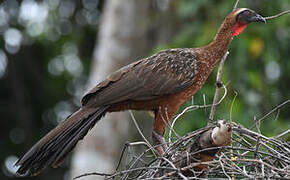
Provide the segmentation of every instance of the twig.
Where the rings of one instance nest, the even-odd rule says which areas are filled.
[[[225,165],[221,162],[223,161],[221,160],[224,155],[223,153],[219,158],[219,162],[221,166],[223,172],[226,177],[230,180],[231,180],[230,176],[226,173],[224,166]]]
[[[123,158],[123,156],[125,152],[125,151],[127,148],[129,144],[130,143],[125,143],[125,144],[121,152],[121,153],[117,166],[115,170],[117,171],[120,165]]]
[[[91,173],[86,173],[73,178],[72,180],[74,180],[87,176],[97,175],[98,176],[106,176],[104,177],[108,176],[112,176],[112,174],[100,173],[95,172]]]
[[[224,156],[226,160],[226,161],[231,162],[232,166],[232,170],[235,166],[236,169],[234,170],[237,170],[241,172],[243,174],[245,175],[243,176],[253,179],[253,177],[249,176],[247,173],[243,172],[243,170],[235,163],[234,162],[236,158],[232,159],[230,157],[230,159],[223,153],[222,153]],[[232,175],[236,174],[233,172],[235,171],[231,172],[234,173]],[[229,150],[234,150],[232,148]],[[233,180],[233,178],[231,179]]]
[[[149,142],[143,134],[134,116],[132,111],[131,110],[129,111],[132,119],[135,125],[135,126],[137,129],[139,133],[142,137],[143,139],[147,144],[147,145],[150,149],[155,157],[157,157],[155,153],[157,153],[156,151]]]
[[[212,105],[211,110],[209,118],[208,125],[213,124],[214,115],[216,106],[216,102],[218,101],[220,90],[222,86],[221,87],[222,83],[222,72],[224,64],[225,61],[229,53],[228,50],[223,57],[221,61],[218,69],[217,78],[216,83],[217,81],[217,85],[215,93],[213,103],[213,107]]]
[[[278,108],[277,113],[275,117],[274,122],[277,122],[278,119],[280,114],[280,108],[279,110]]]
[[[108,179],[112,179],[117,176],[136,171],[147,170],[147,171],[151,169],[155,169],[166,170],[179,171],[176,169],[168,167],[152,166],[153,167],[138,167],[133,169],[121,171],[109,176]],[[90,174],[93,175],[95,174]]]
[[[271,169],[281,172],[279,171],[283,172],[283,170],[275,167],[269,164],[259,160],[255,159],[241,159],[239,158],[234,161],[241,162],[243,161],[248,162],[254,162],[260,164],[262,164],[271,168]]]
[[[180,138],[180,135],[174,130],[174,126],[172,126],[172,124],[170,122],[168,114],[168,109],[166,106],[165,110],[166,116],[166,120],[164,119],[163,114],[160,106],[159,108],[160,114],[163,121],[169,129],[169,134],[170,134],[168,138],[169,145],[171,142],[172,144],[172,135],[171,137],[172,132],[174,133],[176,137]]]
[[[207,104],[206,101],[206,97],[204,93],[203,96],[203,100],[204,104],[202,105],[206,105]],[[206,108],[204,108],[204,111],[206,115]]]
[[[184,167],[179,170],[184,171],[194,168],[192,167],[195,167],[201,165],[206,165],[215,164],[219,161],[204,161],[206,162],[202,162],[192,163],[187,166]],[[176,170],[165,174],[161,177],[157,179],[168,179],[168,177],[170,177],[174,175],[174,174],[178,172],[178,169],[176,169]]]
[[[163,157],[161,158],[163,159],[167,162],[174,168],[178,170],[176,167],[172,162],[167,159]],[[179,169],[178,175],[183,179],[186,180],[189,179],[185,177],[180,171]]]
[[[234,8],[233,6],[233,11],[234,11],[238,8],[239,0],[237,0],[235,3]]]
[[[211,128],[213,127],[209,126],[206,126],[206,127],[198,129],[198,130],[188,133],[182,137],[178,139],[173,143],[169,146],[167,151],[173,153],[174,149],[175,147],[175,149],[183,143],[187,141],[192,139],[193,138],[210,129]]]
[[[277,18],[286,14],[289,14],[290,12],[290,10],[285,10],[287,11],[284,11],[276,15],[265,17],[266,20],[270,20],[276,18]]]
[[[281,108],[285,105],[289,103],[290,103],[290,99],[289,99],[285,101],[274,108],[269,112],[261,118],[260,119],[256,121],[254,125],[252,125],[250,129],[254,129],[252,128],[255,127],[257,123],[261,123],[264,119],[277,110]]]
[[[275,138],[279,138],[289,133],[290,133],[290,129],[286,130],[286,131],[279,134],[273,137]]]
[[[233,149],[233,143],[231,140],[230,147],[231,147],[230,152],[230,159],[232,164],[232,168],[234,168],[234,164],[233,160],[235,159],[233,151],[232,147]],[[235,95],[231,104],[230,111],[230,122],[232,122],[232,113],[235,100],[238,94],[235,90]],[[233,170],[232,175],[232,180],[236,179],[235,178],[235,174]],[[231,139],[233,139],[233,134],[231,131]]]
[[[121,162],[125,153],[125,150],[130,146],[143,145],[150,148],[146,142],[142,141],[137,141],[139,142],[133,142],[129,143],[131,142],[126,142],[121,152],[121,153],[117,166],[115,170],[117,171],[119,168],[121,164]]]
[[[139,159],[143,157],[145,154],[146,153],[151,149],[148,150],[148,149],[142,153],[140,154],[142,155],[140,155],[135,159],[133,163],[131,163],[128,169],[129,170],[130,170],[135,166]],[[128,174],[126,175],[121,179],[126,179],[129,174]],[[153,162],[157,159],[155,159],[151,162]]]
[[[222,86],[223,90],[224,88],[224,93],[220,100],[217,102],[213,104],[199,105],[192,105],[185,108],[182,112],[177,115],[176,116],[173,120],[171,124],[171,128],[169,129],[173,129],[174,126],[177,120],[187,112],[195,110],[202,108],[205,108],[214,106],[218,105],[223,101],[227,94],[227,89],[225,85],[223,83]],[[171,139],[172,135],[172,133],[170,130],[169,132],[169,136]]]

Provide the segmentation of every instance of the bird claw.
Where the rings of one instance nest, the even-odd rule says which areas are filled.
[[[166,150],[167,150],[167,144],[164,137],[160,135],[156,132],[153,129],[152,134],[152,138],[153,144],[156,148],[158,152],[161,155],[159,156],[163,156],[164,155]]]

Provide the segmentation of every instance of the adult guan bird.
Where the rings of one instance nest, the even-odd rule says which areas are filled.
[[[108,112],[122,111],[131,109],[134,110],[146,110],[155,112],[155,119],[152,137],[155,144],[165,143],[163,135],[168,121],[172,118],[176,111],[202,87],[209,75],[225,54],[233,37],[241,33],[246,26],[252,22],[265,22],[264,18],[253,11],[245,8],[237,9],[226,17],[213,41],[208,45],[198,48],[181,48],[165,50],[151,56],[128,65],[115,72],[98,84],[82,98],[82,107],[61,123],[44,137],[16,162],[16,165],[20,166],[17,173],[21,175],[30,174],[36,175],[44,168],[49,165],[56,167],[61,163],[66,156],[97,122]],[[165,146],[164,146],[157,149],[162,156]]]

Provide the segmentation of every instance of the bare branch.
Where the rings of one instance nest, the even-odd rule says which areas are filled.
[[[74,180],[87,176],[93,176],[91,175],[98,176],[102,176],[107,177],[105,176],[110,176],[113,174],[100,173],[94,172],[92,173],[86,173],[73,178],[72,180]]]
[[[172,135],[171,137],[172,132],[174,133],[176,137],[180,138],[180,135],[176,133],[175,129],[174,131],[174,126],[171,124],[168,116],[168,112],[167,108],[165,108],[166,118],[166,120],[164,119],[163,114],[161,110],[161,108],[159,109],[161,113],[161,117],[164,123],[168,125],[166,125],[169,129],[169,134],[170,134],[168,138],[169,143],[173,142],[172,141],[171,138],[172,140]]]
[[[284,11],[276,15],[265,17],[266,20],[269,20],[277,18],[286,14],[289,14],[290,12],[290,10],[285,10],[287,11]]]
[[[177,169],[175,165],[173,164],[174,163],[169,160],[163,157],[161,158],[163,159],[171,165],[169,166],[173,166],[171,167]],[[184,176],[181,172],[178,172],[178,174],[182,179],[187,180],[188,180],[188,178]]]
[[[143,134],[134,116],[132,111],[131,110],[129,111],[132,119],[134,123],[134,124],[136,127],[139,133],[142,137],[144,141],[145,141],[147,145],[150,149],[154,155],[155,157],[157,152],[156,151],[149,142]]]
[[[261,118],[256,121],[254,125],[251,125],[253,126],[249,129],[251,129],[256,126],[257,123],[260,123],[266,118],[274,112],[281,108],[287,104],[290,103],[290,99],[289,99],[285,101],[284,102],[277,106]]]
[[[174,126],[177,120],[186,113],[191,111],[203,108],[206,108],[218,105],[223,101],[227,94],[227,89],[225,85],[223,83],[222,86],[223,90],[224,88],[224,93],[220,100],[219,101],[214,103],[214,104],[197,105],[192,105],[185,108],[181,113],[177,114],[173,120],[172,119],[171,128],[169,129],[175,129],[174,128]],[[169,137],[172,138],[172,131],[170,130],[169,132]]]
[[[235,3],[234,8],[233,6],[233,11],[234,11],[238,8],[239,0],[237,0]]]
[[[219,158],[219,162],[221,166],[223,173],[229,180],[231,180],[230,176],[229,176],[225,170],[224,165],[222,162],[222,160],[221,160],[224,155],[223,153]]]
[[[281,138],[281,137],[286,135],[290,133],[290,129],[289,129],[273,137],[276,138]]]
[[[225,61],[229,53],[228,50],[223,57],[220,63],[217,75],[217,81],[216,79],[217,85],[215,93],[213,103],[213,107],[212,105],[211,110],[209,118],[208,125],[213,123],[214,116],[216,104],[217,100],[218,101],[220,90],[222,86],[221,87],[222,83],[222,72],[224,64]]]

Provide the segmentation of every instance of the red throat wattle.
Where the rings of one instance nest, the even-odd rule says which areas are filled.
[[[236,23],[233,28],[233,36],[237,36],[238,35],[246,28],[247,24]]]

